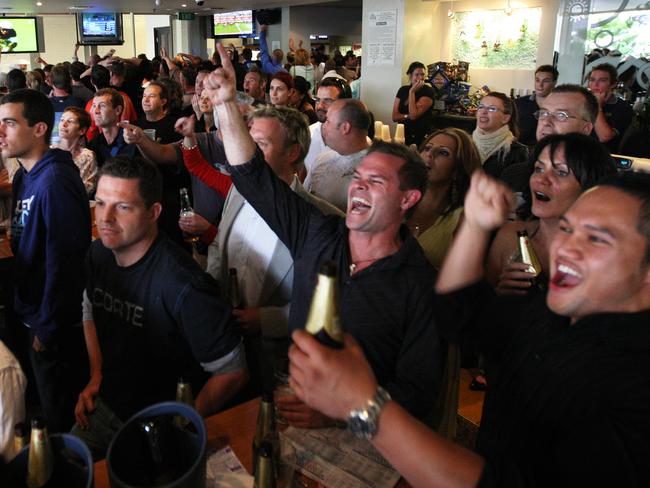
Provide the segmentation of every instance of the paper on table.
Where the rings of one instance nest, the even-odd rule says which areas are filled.
[[[248,473],[230,446],[226,447],[211,454],[207,460],[206,470],[207,486],[212,486],[236,488],[252,488],[254,480]]]
[[[326,429],[299,429],[291,427],[280,433],[281,455],[283,462],[293,464],[295,468],[307,476],[329,487],[344,488],[392,488],[401,477],[369,442],[358,438],[344,430],[334,428]]]

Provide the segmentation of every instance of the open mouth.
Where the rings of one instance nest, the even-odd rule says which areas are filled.
[[[370,202],[362,198],[358,197],[352,197],[351,202],[350,209],[350,213],[360,214],[365,212],[369,210],[371,206]]]
[[[542,192],[536,191],[534,193],[535,199],[543,202],[547,202],[551,200],[551,198],[546,194]]]
[[[573,268],[565,264],[559,264],[552,278],[551,282],[555,287],[564,288],[568,288],[576,286],[580,284],[583,278],[579,272]]]

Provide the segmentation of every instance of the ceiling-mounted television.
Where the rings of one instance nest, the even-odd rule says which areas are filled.
[[[124,44],[122,22],[122,14],[115,12],[85,12],[77,14],[77,31],[79,43],[83,45],[120,45]]]
[[[32,53],[39,52],[39,48],[37,30],[37,17],[0,17],[0,45],[2,53]]]
[[[251,38],[256,36],[255,19],[253,10],[242,10],[229,12],[215,13],[212,17],[212,36],[215,38]]]

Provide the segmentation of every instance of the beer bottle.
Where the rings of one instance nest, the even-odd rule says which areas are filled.
[[[337,277],[336,266],[333,262],[329,261],[323,264],[318,275],[318,281],[314,293],[305,327],[306,331],[315,336],[318,341],[327,346],[332,348],[339,349],[343,348],[343,337],[338,310],[337,289]]]
[[[254,488],[275,488],[277,483],[275,465],[273,458],[273,450],[271,444],[268,442],[262,442],[259,448],[255,467]]]
[[[179,472],[177,447],[174,441],[174,436],[170,433],[171,421],[160,418],[150,418],[140,421],[140,427],[146,441],[148,458],[142,468],[148,479],[146,486],[157,486],[166,485],[178,478]]]
[[[28,431],[26,422],[20,422],[15,424],[14,431],[14,440],[13,442],[14,454],[16,454],[24,447],[28,444],[27,435]]]
[[[239,286],[236,268],[229,268],[229,296],[232,309],[242,309],[243,307]]]
[[[176,398],[176,402],[184,403],[194,408],[194,401],[191,387],[190,383],[185,381],[181,376],[177,381]],[[187,426],[191,422],[187,419],[179,415],[175,417],[174,421],[177,426],[182,428]]]
[[[194,211],[191,205],[189,197],[187,188],[180,188],[180,217],[190,217],[194,215]],[[191,243],[198,241],[199,237],[198,235],[190,234],[183,231],[183,237],[186,242]]]
[[[536,255],[526,230],[517,231],[517,235],[519,251],[521,258],[521,262],[522,262],[528,265],[528,270],[531,274],[535,273],[530,283],[535,283],[537,278],[541,274],[542,270],[540,263]]]
[[[31,435],[28,459],[27,488],[40,488],[45,486],[53,475],[54,469],[54,458],[47,431],[43,417],[36,417],[32,420],[31,427]]]
[[[273,393],[268,391],[262,394],[257,421],[256,432],[253,441],[252,449],[253,453],[253,468],[255,469],[257,464],[258,452],[263,442],[267,441],[272,442],[275,431],[275,416],[273,398]]]

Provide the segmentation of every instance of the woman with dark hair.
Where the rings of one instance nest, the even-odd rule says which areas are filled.
[[[512,221],[500,228],[493,242],[489,253],[486,272],[487,279],[494,287],[499,294],[522,295],[527,294],[531,287],[531,276],[527,271],[527,265],[520,262],[517,240],[517,231],[526,230],[533,248],[540,262],[542,269],[541,281],[546,282],[549,275],[549,245],[559,228],[559,219],[569,208],[582,192],[593,186],[603,177],[616,172],[615,164],[605,147],[593,138],[577,133],[551,135],[538,142],[533,153],[534,168],[529,180],[529,197],[533,219],[525,221]]]
[[[527,147],[517,141],[518,132],[516,106],[508,96],[499,92],[491,92],[479,102],[477,113],[477,126],[472,135],[474,141],[479,151],[483,168],[487,174],[496,178],[500,178],[505,168],[514,164],[527,162],[529,156]],[[511,188],[515,191],[524,191],[526,188]]]
[[[458,128],[447,128],[438,131],[424,140],[419,151],[428,169],[427,189],[407,223],[423,249],[426,257],[436,269],[440,269],[448,248],[451,244],[456,229],[462,218],[464,197],[469,187],[471,174],[481,166],[477,150],[469,135]]]
[[[406,145],[415,144],[419,146],[430,130],[434,93],[432,88],[425,83],[426,70],[424,65],[420,62],[412,62],[406,73],[409,77],[410,84],[402,86],[397,92],[392,111],[392,120],[405,126]]]
[[[291,93],[294,88],[294,82],[292,76],[286,72],[277,72],[271,78],[269,94],[271,104],[276,107],[288,106]]]
[[[313,102],[309,94],[310,90],[310,84],[303,76],[296,76],[294,79],[294,88],[291,92],[289,101],[292,108],[294,108],[307,116],[310,125],[318,121],[316,113],[314,109]]]

